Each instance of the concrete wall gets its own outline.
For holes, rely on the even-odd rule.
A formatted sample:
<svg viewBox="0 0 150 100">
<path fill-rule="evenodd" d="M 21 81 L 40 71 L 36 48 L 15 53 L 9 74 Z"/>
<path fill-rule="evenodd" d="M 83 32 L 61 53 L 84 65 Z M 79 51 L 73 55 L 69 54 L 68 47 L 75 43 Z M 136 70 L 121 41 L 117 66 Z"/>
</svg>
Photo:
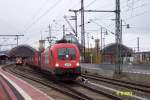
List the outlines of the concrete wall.
<svg viewBox="0 0 150 100">
<path fill-rule="evenodd" d="M 87 73 L 100 75 L 108 77 L 122 80 L 134 82 L 144 84 L 150 84 L 150 74 L 138 73 L 134 73 L 124 72 L 120 75 L 116 75 L 114 72 L 113 67 L 110 71 L 110 69 L 108 70 L 107 68 L 105 69 L 101 68 L 103 65 L 103 67 L 110 67 L 110 65 L 106 64 L 100 64 L 102 65 L 94 64 L 87 64 L 83 63 L 85 64 L 81 64 L 81 69 L 82 73 Z"/>
<path fill-rule="evenodd" d="M 109 77 L 112 77 L 114 73 L 113 70 L 105 70 L 100 67 L 103 65 L 95 64 L 89 64 L 83 63 L 85 64 L 81 64 L 81 69 L 82 73 L 88 73 L 101 75 Z M 106 67 L 108 67 L 107 65 Z"/>
</svg>

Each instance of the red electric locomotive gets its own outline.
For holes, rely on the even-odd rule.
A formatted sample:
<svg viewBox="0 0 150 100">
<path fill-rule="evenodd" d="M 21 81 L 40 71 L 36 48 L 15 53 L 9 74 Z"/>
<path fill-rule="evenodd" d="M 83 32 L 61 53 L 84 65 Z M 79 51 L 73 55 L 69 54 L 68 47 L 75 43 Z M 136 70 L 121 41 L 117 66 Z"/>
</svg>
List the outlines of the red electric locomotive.
<svg viewBox="0 0 150 100">
<path fill-rule="evenodd" d="M 60 44 L 55 44 L 49 48 L 46 49 L 41 55 L 41 69 L 45 70 L 52 73 L 54 75 L 58 78 L 69 78 L 74 79 L 78 76 L 80 75 L 80 64 L 79 66 L 80 55 L 79 51 L 76 45 L 75 44 L 67 43 L 58 43 Z"/>
</svg>

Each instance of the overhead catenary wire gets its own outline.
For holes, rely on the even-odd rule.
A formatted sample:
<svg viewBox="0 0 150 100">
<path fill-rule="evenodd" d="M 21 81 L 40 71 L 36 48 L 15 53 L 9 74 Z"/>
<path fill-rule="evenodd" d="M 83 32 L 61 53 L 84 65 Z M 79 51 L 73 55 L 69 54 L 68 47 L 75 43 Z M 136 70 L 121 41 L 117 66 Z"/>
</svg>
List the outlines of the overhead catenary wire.
<svg viewBox="0 0 150 100">
<path fill-rule="evenodd" d="M 52 11 L 56 6 L 57 8 L 57 5 L 63 0 L 57 0 L 54 4 L 47 9 L 44 13 L 34 20 L 33 21 L 32 23 L 28 25 L 24 31 L 26 34 L 28 30 L 32 27 L 38 22 L 45 16 L 49 13 L 51 12 L 49 11 Z M 30 40 L 26 40 L 24 41 L 22 42 L 24 43 L 28 41 Z M 43 8 L 41 7 L 40 7 L 39 10 Z M 27 38 L 30 39 L 32 38 Z M 44 5 L 44 4 L 43 3 L 43 5 Z"/>
<path fill-rule="evenodd" d="M 149 1 L 148 3 L 144 3 L 140 5 L 136 6 L 131 10 L 133 10 L 143 7 L 148 6 L 150 3 Z M 149 12 L 149 10 L 147 10 L 139 14 L 137 14 L 131 17 L 128 17 L 127 20 L 131 18 L 133 18 L 141 15 Z M 129 11 L 129 9 L 125 9 L 121 12 L 124 13 Z M 140 0 L 136 0 L 137 1 L 136 4 L 138 1 L 142 1 Z M 112 16 L 107 16 L 110 17 Z M 100 19 L 103 20 L 105 19 Z M 106 17 L 105 16 L 105 18 L 106 18 Z M 96 19 L 96 18 L 95 17 L 95 19 Z M 113 25 L 114 25 L 114 24 L 113 23 Z"/>
<path fill-rule="evenodd" d="M 110 7 L 112 8 L 112 4 L 111 6 L 106 5 L 102 5 L 104 6 L 101 6 L 101 8 L 108 6 L 107 8 Z M 110 16 L 111 14 L 111 17 L 113 13 L 108 13 L 110 14 L 106 13 L 108 14 L 103 14 L 104 18 L 106 16 L 104 15 L 109 15 Z M 94 2 L 95 0 L 93 2 L 94 4 Z M 90 4 L 89 5 L 90 7 Z M 91 2 L 91 3 L 92 3 L 92 2 Z"/>
<path fill-rule="evenodd" d="M 35 19 L 39 14 L 44 7 L 48 4 L 49 0 L 45 0 L 45 1 L 39 8 L 35 13 L 32 18 L 31 20 L 35 20 Z"/>
<path fill-rule="evenodd" d="M 149 3 L 145 3 L 138 6 L 136 6 L 132 9 L 137 9 L 141 7 L 144 7 L 150 4 L 150 1 Z M 125 9 L 127 10 L 123 10 L 123 13 L 129 11 L 129 9 Z M 142 0 L 136 0 L 134 4 L 140 1 Z M 96 0 L 94 0 L 94 1 L 95 1 Z M 106 18 L 106 17 L 105 16 L 105 18 Z"/>
<path fill-rule="evenodd" d="M 84 7 L 87 8 L 89 7 L 96 2 L 98 0 L 94 0 L 92 1 L 86 6 Z"/>
<path fill-rule="evenodd" d="M 125 2 L 129 2 L 125 0 L 122 2 L 121 3 L 121 7 L 122 5 L 121 9 L 121 13 L 125 13 L 125 11 L 124 11 L 126 7 L 128 7 Z M 108 14 L 103 14 L 103 18 L 101 18 L 101 20 L 112 17 L 115 15 L 112 13 L 106 13 Z M 134 6 L 136 4 L 140 1 L 142 0 L 137 0 L 135 1 L 134 2 Z M 127 11 L 130 11 L 128 8 Z M 106 5 L 105 4 L 105 6 L 106 6 Z"/>
<path fill-rule="evenodd" d="M 143 16 L 145 14 L 150 13 L 150 9 L 148 10 L 146 10 L 142 12 L 129 17 L 123 19 L 127 20 L 130 20 L 136 17 Z"/>
<path fill-rule="evenodd" d="M 146 2 L 148 3 L 144 3 L 140 5 L 136 6 L 131 10 L 133 10 L 147 6 L 149 6 L 150 4 L 150 2 Z M 122 12 L 128 12 L 130 10 L 128 9 L 124 9 L 126 10 L 122 10 Z"/>
<path fill-rule="evenodd" d="M 146 10 L 141 13 L 134 15 L 131 16 L 123 19 L 128 20 L 142 15 L 143 14 L 149 13 L 149 10 Z M 150 5 L 150 2 L 146 3 L 144 3 L 140 5 L 136 6 L 133 8 L 132 9 L 132 10 L 136 10 L 136 9 L 144 7 Z M 128 9 L 123 9 L 121 13 L 125 13 L 131 11 Z M 108 15 L 110 16 L 105 16 L 105 18 L 108 18 L 112 16 L 113 15 Z M 141 1 L 142 0 L 138 0 L 136 1 Z M 102 18 L 101 20 L 103 20 Z M 137 3 L 138 2 L 136 2 L 136 3 Z"/>
<path fill-rule="evenodd" d="M 28 26 L 25 30 L 25 32 L 29 30 L 32 26 L 38 22 L 47 14 L 55 8 L 62 0 L 58 0 L 50 7 L 48 8 L 50 9 L 48 9 L 40 16 Z"/>
<path fill-rule="evenodd" d="M 29 29 L 38 22 L 41 18 L 42 16 L 43 18 L 45 13 L 46 14 L 49 10 L 51 10 L 59 4 L 57 3 L 59 3 L 63 0 L 58 0 L 54 5 L 50 7 L 51 8 L 47 10 L 47 11 L 35 20 L 30 26 L 30 27 L 27 28 L 26 31 Z M 29 39 L 28 41 L 29 37 L 28 39 L 24 41 L 23 43 L 29 41 Z M 80 3 L 79 1 L 78 3 Z"/>
<path fill-rule="evenodd" d="M 141 0 L 136 0 L 139 1 Z M 92 0 L 94 1 L 96 0 Z"/>
</svg>

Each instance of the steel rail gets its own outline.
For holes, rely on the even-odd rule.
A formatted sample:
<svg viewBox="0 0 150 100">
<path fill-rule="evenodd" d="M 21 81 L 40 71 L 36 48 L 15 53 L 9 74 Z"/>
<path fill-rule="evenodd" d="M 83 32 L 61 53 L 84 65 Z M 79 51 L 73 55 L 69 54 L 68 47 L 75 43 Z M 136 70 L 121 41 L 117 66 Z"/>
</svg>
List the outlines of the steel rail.
<svg viewBox="0 0 150 100">
<path fill-rule="evenodd" d="M 99 81 L 100 81 L 111 84 L 121 86 L 127 88 L 136 90 L 141 91 L 146 93 L 150 93 L 150 89 L 146 89 L 149 88 L 150 88 L 149 86 L 140 85 L 138 84 L 125 81 L 123 81 L 119 80 L 121 81 L 113 79 L 99 76 L 91 75 L 86 75 L 88 74 L 84 75 L 82 73 L 82 77 L 83 77 L 96 80 Z"/>
</svg>

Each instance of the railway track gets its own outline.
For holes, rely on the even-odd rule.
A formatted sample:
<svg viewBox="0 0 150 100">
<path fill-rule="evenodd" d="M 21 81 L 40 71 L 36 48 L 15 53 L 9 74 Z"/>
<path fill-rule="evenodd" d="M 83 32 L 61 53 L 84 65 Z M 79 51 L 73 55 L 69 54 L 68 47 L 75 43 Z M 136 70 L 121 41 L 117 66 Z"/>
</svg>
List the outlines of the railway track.
<svg viewBox="0 0 150 100">
<path fill-rule="evenodd" d="M 78 94 L 79 95 L 75 94 L 76 93 L 77 93 L 77 92 L 73 90 L 71 91 L 67 90 L 62 87 L 58 87 L 58 86 L 54 84 L 49 82 L 50 81 L 47 82 L 44 80 L 34 77 L 30 75 L 28 75 L 17 70 L 12 69 L 14 70 L 10 69 L 8 70 L 14 74 L 18 75 L 20 77 L 28 79 L 41 84 L 42 85 L 46 86 L 60 92 L 75 99 L 88 100 L 93 100 L 91 98 L 87 96 L 83 96 L 83 94 L 78 93 Z M 74 91 L 75 93 L 73 93 Z"/>
<path fill-rule="evenodd" d="M 106 83 L 115 85 L 123 87 L 130 89 L 137 90 L 135 91 L 139 91 L 149 94 L 150 92 L 150 86 L 146 85 L 139 84 L 125 81 L 114 79 L 101 76 L 99 76 L 88 74 L 82 74 L 82 78 L 83 77 L 94 80 L 104 82 Z"/>
<path fill-rule="evenodd" d="M 55 90 L 60 91 L 62 93 L 75 99 L 86 100 L 94 100 L 94 98 L 89 95 L 86 95 L 85 91 L 84 93 L 80 91 L 74 87 L 74 88 L 70 86 L 69 85 L 62 82 L 54 81 L 47 81 L 36 77 L 30 74 L 31 73 L 33 72 L 31 71 L 25 71 L 25 69 L 21 70 L 23 71 L 17 70 L 16 69 L 18 68 L 6 68 L 8 69 L 3 69 L 9 71 L 12 73 L 24 78 L 37 82 L 43 85 L 54 89 Z M 76 85 L 78 88 L 85 88 L 91 91 L 96 92 L 96 93 L 104 96 L 108 99 L 122 100 L 121 99 L 121 98 L 117 96 L 115 96 L 106 92 L 94 89 L 85 85 L 81 84 L 80 83 L 80 86 L 78 82 L 78 87 L 76 83 Z M 36 73 L 37 72 L 33 73 L 36 74 Z M 24 73 L 27 72 L 29 73 Z"/>
</svg>

